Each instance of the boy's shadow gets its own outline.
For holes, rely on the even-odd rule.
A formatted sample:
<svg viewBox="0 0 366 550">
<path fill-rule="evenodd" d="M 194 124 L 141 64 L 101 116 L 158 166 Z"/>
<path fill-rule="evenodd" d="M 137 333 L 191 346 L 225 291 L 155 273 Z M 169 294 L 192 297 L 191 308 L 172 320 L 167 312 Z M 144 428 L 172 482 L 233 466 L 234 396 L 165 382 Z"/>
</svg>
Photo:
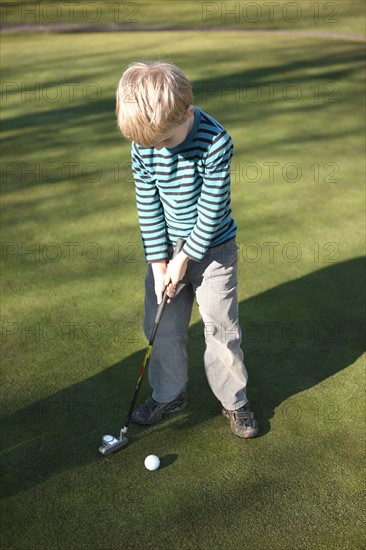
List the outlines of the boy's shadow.
<svg viewBox="0 0 366 550">
<path fill-rule="evenodd" d="M 364 352 L 364 262 L 361 257 L 340 263 L 333 264 L 295 280 L 285 283 L 240 303 L 240 319 L 244 334 L 243 344 L 249 376 L 248 397 L 260 424 L 260 435 L 267 433 L 276 407 L 293 395 L 311 388 L 352 364 Z M 2 488 L 4 496 L 20 493 L 64 471 L 102 459 L 98 451 L 100 436 L 107 431 L 117 433 L 122 426 L 126 416 L 144 351 L 139 351 L 96 375 L 47 397 L 6 417 L 2 423 L 2 439 L 4 450 L 2 457 L 3 484 Z M 219 411 L 218 403 L 208 386 L 203 369 L 202 356 L 204 346 L 200 322 L 189 328 L 190 381 L 188 414 L 177 418 L 177 424 L 169 422 L 162 430 L 175 426 L 183 431 L 188 424 L 194 425 L 207 420 Z M 145 380 L 139 399 L 141 403 L 150 390 Z M 135 427 L 132 440 L 136 440 L 145 434 Z"/>
</svg>

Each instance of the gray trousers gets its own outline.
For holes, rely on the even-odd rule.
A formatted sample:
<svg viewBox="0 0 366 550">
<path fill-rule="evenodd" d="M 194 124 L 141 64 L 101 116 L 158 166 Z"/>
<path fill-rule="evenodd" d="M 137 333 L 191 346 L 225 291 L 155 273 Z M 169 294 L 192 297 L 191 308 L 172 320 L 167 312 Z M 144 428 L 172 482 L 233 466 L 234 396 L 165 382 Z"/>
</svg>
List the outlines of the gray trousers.
<svg viewBox="0 0 366 550">
<path fill-rule="evenodd" d="M 189 261 L 183 284 L 178 290 L 171 303 L 166 306 L 154 343 L 149 366 L 149 382 L 153 390 L 152 397 L 161 404 L 172 401 L 185 389 L 188 379 L 187 335 L 194 299 L 196 298 L 203 324 L 206 347 L 204 355 L 204 366 L 208 382 L 214 394 L 224 407 L 234 411 L 247 403 L 246 388 L 248 376 L 243 360 L 243 352 L 241 348 L 241 331 L 238 319 L 237 272 L 238 254 L 235 239 L 231 239 L 224 244 L 211 248 L 201 262 Z M 149 264 L 145 282 L 145 306 L 144 329 L 147 340 L 150 337 L 157 308 L 152 268 Z"/>
</svg>

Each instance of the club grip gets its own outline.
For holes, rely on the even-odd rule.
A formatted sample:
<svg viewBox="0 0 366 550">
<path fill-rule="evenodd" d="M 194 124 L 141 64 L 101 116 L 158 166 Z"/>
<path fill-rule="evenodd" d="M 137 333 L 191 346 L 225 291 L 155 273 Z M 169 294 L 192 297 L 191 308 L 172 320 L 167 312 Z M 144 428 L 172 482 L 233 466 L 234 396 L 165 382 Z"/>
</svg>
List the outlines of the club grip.
<svg viewBox="0 0 366 550">
<path fill-rule="evenodd" d="M 157 328 L 157 326 L 160 322 L 162 315 L 164 309 L 168 299 L 168 287 L 166 287 L 166 288 L 163 295 L 162 301 L 159 306 L 156 314 L 155 321 L 155 325 Z M 175 245 L 173 254 L 172 259 L 176 257 L 182 249 L 185 243 L 184 239 L 178 238 Z"/>
<path fill-rule="evenodd" d="M 184 239 L 178 238 L 176 242 L 176 243 L 173 254 L 172 258 L 175 258 L 177 255 L 182 249 L 185 243 Z"/>
</svg>

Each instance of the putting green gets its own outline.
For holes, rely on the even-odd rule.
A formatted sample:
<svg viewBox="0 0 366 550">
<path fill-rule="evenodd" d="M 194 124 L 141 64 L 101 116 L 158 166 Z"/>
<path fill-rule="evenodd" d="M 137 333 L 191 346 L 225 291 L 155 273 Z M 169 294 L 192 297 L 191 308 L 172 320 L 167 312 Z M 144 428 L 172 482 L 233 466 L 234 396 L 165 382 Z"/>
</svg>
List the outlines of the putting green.
<svg viewBox="0 0 366 550">
<path fill-rule="evenodd" d="M 213 34 L 164 32 L 78 35 L 8 34 L 2 38 L 3 96 L 2 135 L 2 272 L 3 454 L 2 544 L 12 549 L 58 548 L 173 549 L 239 548 L 361 548 L 364 513 L 362 462 L 364 458 L 364 343 L 363 188 L 363 45 L 357 42 L 284 35 L 248 35 L 233 32 Z M 233 211 L 238 223 L 240 320 L 244 331 L 244 350 L 250 378 L 248 394 L 261 426 L 260 437 L 244 442 L 233 436 L 205 379 L 202 362 L 204 342 L 196 308 L 189 331 L 190 382 L 188 409 L 152 428 L 130 427 L 128 447 L 105 458 L 97 452 L 103 433 L 117 434 L 124 422 L 146 344 L 142 330 L 144 261 L 140 239 L 129 162 L 129 145 L 119 137 L 114 116 L 114 88 L 123 68 L 132 60 L 149 57 L 171 58 L 192 78 L 197 105 L 219 119 L 233 136 L 235 148 L 232 170 Z M 155 473 L 144 469 L 144 458 L 151 453 L 160 457 L 162 465 Z M 150 394 L 145 380 L 139 400 Z"/>
</svg>

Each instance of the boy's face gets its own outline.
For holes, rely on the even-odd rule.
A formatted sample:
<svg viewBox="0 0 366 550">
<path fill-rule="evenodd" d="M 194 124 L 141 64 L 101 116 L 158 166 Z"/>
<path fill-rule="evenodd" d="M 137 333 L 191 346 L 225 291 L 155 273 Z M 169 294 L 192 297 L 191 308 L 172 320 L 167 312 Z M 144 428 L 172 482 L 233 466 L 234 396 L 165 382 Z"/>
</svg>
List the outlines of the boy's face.
<svg viewBox="0 0 366 550">
<path fill-rule="evenodd" d="M 187 116 L 185 121 L 181 124 L 170 131 L 162 140 L 157 142 L 152 145 L 155 149 L 160 150 L 165 147 L 168 148 L 173 148 L 184 142 L 188 134 L 192 128 L 194 121 L 194 108 L 191 104 L 187 109 Z"/>
</svg>

